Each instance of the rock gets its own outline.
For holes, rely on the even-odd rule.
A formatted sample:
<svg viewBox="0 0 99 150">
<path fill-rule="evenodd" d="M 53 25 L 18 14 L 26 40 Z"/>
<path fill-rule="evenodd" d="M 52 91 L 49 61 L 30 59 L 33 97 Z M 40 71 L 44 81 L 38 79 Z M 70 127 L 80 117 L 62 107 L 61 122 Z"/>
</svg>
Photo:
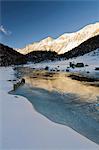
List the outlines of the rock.
<svg viewBox="0 0 99 150">
<path fill-rule="evenodd" d="M 90 73 L 88 70 L 87 73 Z"/>
<path fill-rule="evenodd" d="M 95 70 L 99 71 L 99 67 L 96 67 Z"/>
<path fill-rule="evenodd" d="M 49 67 L 47 66 L 46 65 L 45 70 L 49 70 Z"/>
<path fill-rule="evenodd" d="M 87 67 L 89 65 L 86 64 L 85 66 Z"/>
<path fill-rule="evenodd" d="M 25 79 L 23 78 L 22 77 L 21 83 L 25 83 Z"/>
<path fill-rule="evenodd" d="M 84 67 L 84 64 L 82 63 L 78 63 L 74 66 L 77 67 Z"/>
<path fill-rule="evenodd" d="M 66 72 L 69 72 L 69 69 L 66 69 Z"/>
<path fill-rule="evenodd" d="M 61 70 L 57 69 L 57 73 L 58 72 Z"/>
<path fill-rule="evenodd" d="M 20 86 L 25 83 L 25 79 L 23 78 L 22 77 L 21 81 L 18 82 L 13 85 L 13 90 L 15 90 Z"/>
</svg>

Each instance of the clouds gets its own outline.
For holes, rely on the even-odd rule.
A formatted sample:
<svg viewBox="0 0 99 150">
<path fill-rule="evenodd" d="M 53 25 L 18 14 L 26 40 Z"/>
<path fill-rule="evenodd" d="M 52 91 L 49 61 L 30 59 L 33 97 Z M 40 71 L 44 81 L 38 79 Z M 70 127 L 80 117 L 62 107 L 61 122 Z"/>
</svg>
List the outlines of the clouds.
<svg viewBox="0 0 99 150">
<path fill-rule="evenodd" d="M 3 25 L 0 25 L 0 32 L 4 34 L 5 35 L 11 35 L 11 31 L 10 31 L 6 29 L 5 29 Z"/>
</svg>

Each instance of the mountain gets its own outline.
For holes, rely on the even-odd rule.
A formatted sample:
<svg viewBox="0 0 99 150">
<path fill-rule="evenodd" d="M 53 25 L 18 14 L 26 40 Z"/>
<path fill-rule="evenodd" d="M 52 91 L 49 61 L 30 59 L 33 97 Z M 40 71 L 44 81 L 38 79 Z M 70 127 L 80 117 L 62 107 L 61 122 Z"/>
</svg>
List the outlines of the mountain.
<svg viewBox="0 0 99 150">
<path fill-rule="evenodd" d="M 63 34 L 63 35 L 56 39 L 49 37 L 40 41 L 26 46 L 26 48 L 17 50 L 17 51 L 12 48 L 9 47 L 2 44 L 0 44 L 0 66 L 2 66 L 17 65 L 26 63 L 29 61 L 30 63 L 30 61 L 35 63 L 43 61 L 52 60 L 50 61 L 56 60 L 60 60 L 61 58 L 66 59 L 81 56 L 97 49 L 98 47 L 99 49 L 99 23 L 95 23 L 97 24 L 92 24 L 85 27 L 79 31 L 74 33 Z"/>
<path fill-rule="evenodd" d="M 32 62 L 37 63 L 42 61 L 46 61 L 50 60 L 52 61 L 54 60 L 67 59 L 75 57 L 81 56 L 97 49 L 98 47 L 99 49 L 99 35 L 98 35 L 96 36 L 95 36 L 85 41 L 78 46 L 71 50 L 63 54 L 57 54 L 56 52 L 52 51 L 33 51 L 25 55 L 21 54 L 13 49 L 14 48 L 11 48 L 2 44 L 0 44 L 0 66 L 18 65 L 23 64 L 28 62 Z"/>
<path fill-rule="evenodd" d="M 19 53 L 12 48 L 9 47 L 2 44 L 0 44 L 0 66 L 4 66 L 15 65 L 23 64 L 27 62 L 27 60 L 25 56 Z"/>
<path fill-rule="evenodd" d="M 85 41 L 78 46 L 71 50 L 63 54 L 57 54 L 56 52 L 50 51 L 33 51 L 25 55 L 28 60 L 29 61 L 38 63 L 36 62 L 38 62 L 50 60 L 52 61 L 55 60 L 60 60 L 62 58 L 67 59 L 75 57 L 81 56 L 97 49 L 98 47 L 99 49 L 99 35 L 95 36 Z"/>
<path fill-rule="evenodd" d="M 99 35 L 95 36 L 89 39 L 82 43 L 78 46 L 71 50 L 65 53 L 60 55 L 61 58 L 69 59 L 70 58 L 81 56 L 83 56 L 83 55 L 95 50 L 98 48 L 99 48 Z"/>
<path fill-rule="evenodd" d="M 56 39 L 54 39 L 50 37 L 48 37 L 38 42 L 35 42 L 26 46 L 26 47 L 21 49 L 17 49 L 17 51 L 23 54 L 27 54 L 33 51 L 54 51 L 59 54 L 63 54 L 69 51 L 78 46 L 82 43 L 90 38 L 95 37 L 93 36 L 99 35 L 99 23 L 97 22 L 98 23 L 88 25 L 83 28 L 80 30 L 76 32 L 72 33 L 66 33 L 62 35 Z"/>
</svg>

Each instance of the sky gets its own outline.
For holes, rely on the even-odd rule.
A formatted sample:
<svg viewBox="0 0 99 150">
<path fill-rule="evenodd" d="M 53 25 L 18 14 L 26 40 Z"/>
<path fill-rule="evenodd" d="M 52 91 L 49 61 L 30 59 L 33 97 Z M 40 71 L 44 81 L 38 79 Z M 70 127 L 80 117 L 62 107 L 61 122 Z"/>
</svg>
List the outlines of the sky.
<svg viewBox="0 0 99 150">
<path fill-rule="evenodd" d="M 87 0 L 81 1 L 80 0 L 74 1 L 76 0 L 70 1 L 46 1 L 48 0 L 42 1 L 43 0 L 37 1 L 18 1 L 10 0 L 12 1 L 7 0 L 7 1 L 2 0 L 0 3 L 1 8 L 0 27 L 0 42 L 11 47 L 16 48 L 21 48 L 25 47 L 25 45 L 38 41 L 49 36 L 56 38 L 61 35 L 61 34 L 70 32 L 74 32 L 80 29 L 86 25 L 92 23 L 99 22 L 99 1 L 95 0 L 96 1 L 92 0 L 86 1 Z"/>
</svg>

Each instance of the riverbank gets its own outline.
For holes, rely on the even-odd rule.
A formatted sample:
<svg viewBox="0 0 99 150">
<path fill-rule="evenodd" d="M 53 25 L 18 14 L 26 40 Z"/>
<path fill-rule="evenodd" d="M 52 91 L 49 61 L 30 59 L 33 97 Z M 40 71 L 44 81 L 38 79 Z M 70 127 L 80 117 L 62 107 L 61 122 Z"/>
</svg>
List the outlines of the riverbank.
<svg viewBox="0 0 99 150">
<path fill-rule="evenodd" d="M 42 150 L 40 149 L 47 150 L 60 149 L 64 150 L 66 149 L 70 150 L 74 149 L 83 150 L 89 150 L 87 149 L 93 150 L 97 150 L 99 147 L 98 145 L 79 134 L 70 128 L 66 126 L 54 123 L 47 119 L 47 118 L 36 112 L 31 103 L 25 98 L 21 96 L 16 96 L 10 95 L 7 93 L 13 89 L 13 82 L 7 81 L 10 80 L 15 80 L 14 72 L 11 66 L 6 68 L 2 67 L 1 69 L 0 67 L 0 87 L 1 115 L 1 135 L 0 148 L 3 149 L 25 149 L 29 150 L 31 149 Z"/>
</svg>

